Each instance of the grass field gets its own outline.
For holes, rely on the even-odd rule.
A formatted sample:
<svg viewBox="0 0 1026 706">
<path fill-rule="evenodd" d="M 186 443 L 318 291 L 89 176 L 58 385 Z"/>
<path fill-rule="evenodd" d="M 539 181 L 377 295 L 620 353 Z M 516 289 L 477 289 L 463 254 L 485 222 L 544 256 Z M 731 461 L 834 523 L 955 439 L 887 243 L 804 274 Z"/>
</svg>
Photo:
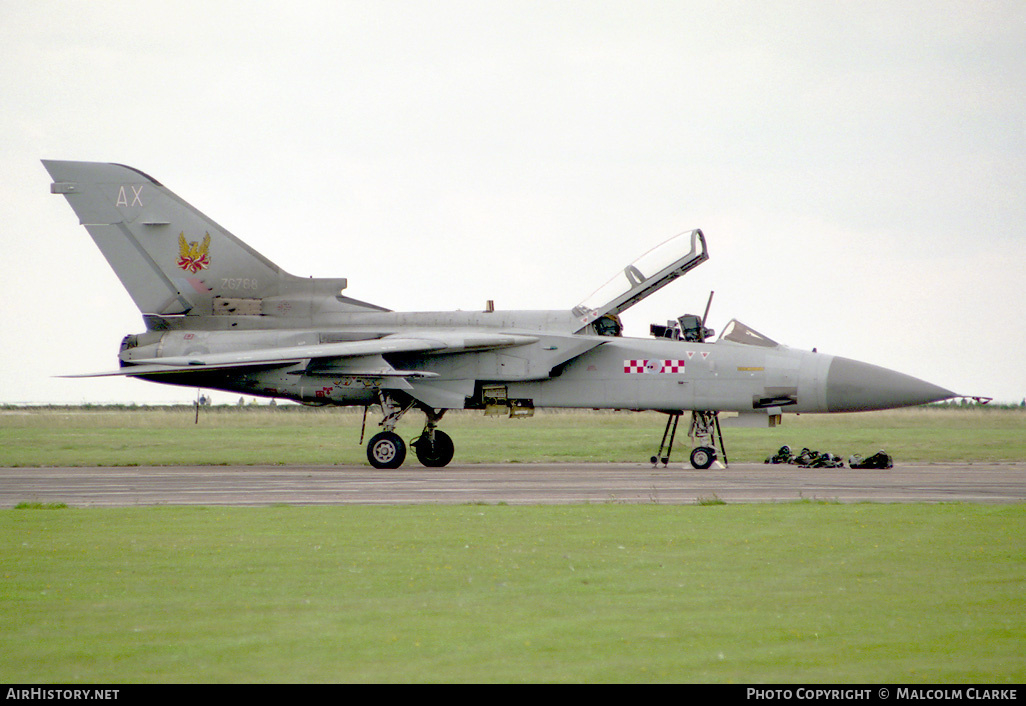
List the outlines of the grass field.
<svg viewBox="0 0 1026 706">
<path fill-rule="evenodd" d="M 8 683 L 265 682 L 647 682 L 1024 683 L 1026 670 L 1026 505 L 878 504 L 664 505 L 316 507 L 76 509 L 30 505 L 0 512 L 0 678 Z M 196 425 L 192 409 L 7 409 L 0 411 L 0 465 L 366 464 L 358 414 L 294 408 L 203 409 Z M 901 460 L 1020 461 L 1026 459 L 1026 413 L 1021 409 L 929 408 L 875 414 L 789 417 L 781 429 L 724 429 L 732 461 L 760 461 L 785 443 L 846 455 L 885 449 Z M 643 461 L 655 451 L 666 417 L 631 413 L 540 414 L 532 419 L 504 420 L 469 413 L 448 415 L 443 424 L 457 442 L 456 463 L 551 460 Z M 419 433 L 419 417 L 399 429 L 408 438 Z"/>
<path fill-rule="evenodd" d="M 252 406 L 203 408 L 197 425 L 192 408 L 44 409 L 23 408 L 0 410 L 0 466 L 299 464 L 366 464 L 365 450 L 360 441 L 362 414 L 349 410 Z M 796 451 L 805 447 L 846 457 L 856 452 L 866 457 L 882 448 L 899 461 L 1026 461 L 1026 408 L 927 407 L 862 414 L 785 416 L 784 425 L 773 429 L 723 428 L 729 460 L 737 462 L 761 462 L 786 443 Z M 657 451 L 666 417 L 656 413 L 606 412 L 541 413 L 527 420 L 486 417 L 479 412 L 448 413 L 441 425 L 456 441 L 455 463 L 555 461 L 644 462 Z M 398 431 L 409 440 L 420 434 L 424 416 L 413 412 L 405 417 Z M 687 419 L 683 419 L 675 459 L 685 459 Z M 366 439 L 377 431 L 377 416 L 368 414 Z"/>
<path fill-rule="evenodd" d="M 771 505 L 668 506 L 648 505 L 197 508 L 29 509 L 0 511 L 3 568 L 0 594 L 0 678 L 7 682 L 660 682 L 1020 683 L 1026 679 L 1025 505 L 901 505 L 792 503 Z"/>
</svg>

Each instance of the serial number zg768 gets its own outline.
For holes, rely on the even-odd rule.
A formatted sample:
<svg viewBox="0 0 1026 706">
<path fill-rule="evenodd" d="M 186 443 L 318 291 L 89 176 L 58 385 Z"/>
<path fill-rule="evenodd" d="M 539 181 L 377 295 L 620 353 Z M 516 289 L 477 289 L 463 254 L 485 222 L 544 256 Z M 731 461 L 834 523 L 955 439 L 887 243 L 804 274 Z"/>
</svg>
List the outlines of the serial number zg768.
<svg viewBox="0 0 1026 706">
<path fill-rule="evenodd" d="M 231 290 L 258 290 L 258 280 L 255 278 L 221 278 L 221 288 Z"/>
</svg>

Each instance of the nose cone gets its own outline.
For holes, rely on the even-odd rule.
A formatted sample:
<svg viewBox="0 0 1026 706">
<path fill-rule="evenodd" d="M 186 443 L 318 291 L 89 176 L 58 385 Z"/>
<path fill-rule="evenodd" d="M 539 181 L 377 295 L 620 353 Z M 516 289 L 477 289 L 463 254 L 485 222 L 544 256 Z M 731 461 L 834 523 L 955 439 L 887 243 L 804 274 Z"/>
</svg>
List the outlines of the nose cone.
<svg viewBox="0 0 1026 706">
<path fill-rule="evenodd" d="M 836 356 L 830 364 L 826 379 L 826 402 L 828 412 L 848 412 L 878 410 L 917 405 L 955 397 L 956 393 L 916 378 L 884 368 Z"/>
</svg>

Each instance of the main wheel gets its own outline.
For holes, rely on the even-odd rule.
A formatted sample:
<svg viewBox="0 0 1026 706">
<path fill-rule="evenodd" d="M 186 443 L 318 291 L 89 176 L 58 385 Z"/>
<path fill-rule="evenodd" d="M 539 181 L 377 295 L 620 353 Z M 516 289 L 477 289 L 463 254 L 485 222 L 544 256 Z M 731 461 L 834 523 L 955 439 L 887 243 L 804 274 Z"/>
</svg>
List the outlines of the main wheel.
<svg viewBox="0 0 1026 706">
<path fill-rule="evenodd" d="M 418 459 L 424 466 L 435 468 L 446 466 L 452 459 L 454 455 L 454 443 L 446 433 L 436 429 L 433 433 L 434 440 L 432 444 L 430 434 L 426 431 L 412 443 Z"/>
<path fill-rule="evenodd" d="M 702 470 L 708 469 L 716 459 L 716 454 L 714 449 L 709 447 L 697 447 L 691 452 L 690 459 L 691 464 L 695 469 Z"/>
<path fill-rule="evenodd" d="M 405 460 L 406 452 L 405 442 L 396 434 L 388 431 L 383 431 L 372 437 L 367 446 L 367 457 L 372 466 L 381 469 L 395 469 L 400 467 Z"/>
</svg>

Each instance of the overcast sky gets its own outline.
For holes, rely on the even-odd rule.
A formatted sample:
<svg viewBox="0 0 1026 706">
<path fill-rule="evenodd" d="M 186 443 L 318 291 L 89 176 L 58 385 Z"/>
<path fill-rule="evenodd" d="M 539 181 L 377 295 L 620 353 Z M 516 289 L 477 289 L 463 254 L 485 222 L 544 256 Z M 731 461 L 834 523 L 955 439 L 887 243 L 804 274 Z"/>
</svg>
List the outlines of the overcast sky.
<svg viewBox="0 0 1026 706">
<path fill-rule="evenodd" d="M 348 277 L 350 296 L 397 310 L 482 309 L 489 298 L 509 309 L 571 308 L 639 254 L 677 233 L 700 226 L 707 235 L 711 260 L 625 314 L 626 335 L 648 336 L 648 324 L 703 310 L 711 289 L 716 291 L 709 322 L 717 331 L 735 317 L 782 343 L 884 365 L 962 393 L 1018 403 L 1026 394 L 1026 8 L 1023 2 L 585 2 L 105 2 L 0 0 L 0 235 L 5 263 L 0 284 L 0 402 L 192 401 L 196 391 L 131 380 L 59 379 L 53 375 L 113 369 L 121 336 L 144 330 L 139 313 L 62 196 L 51 195 L 41 158 L 125 163 L 149 174 L 294 275 Z"/>
</svg>

